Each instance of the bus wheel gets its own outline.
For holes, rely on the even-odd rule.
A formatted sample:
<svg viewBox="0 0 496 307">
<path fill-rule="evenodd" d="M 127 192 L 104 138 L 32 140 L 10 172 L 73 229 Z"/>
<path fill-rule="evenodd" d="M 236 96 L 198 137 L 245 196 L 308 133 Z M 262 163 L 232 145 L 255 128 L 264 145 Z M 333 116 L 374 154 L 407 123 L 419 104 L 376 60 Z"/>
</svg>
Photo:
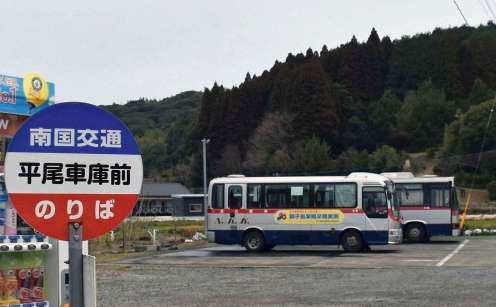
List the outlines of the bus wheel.
<svg viewBox="0 0 496 307">
<path fill-rule="evenodd" d="M 247 251 L 252 252 L 258 252 L 263 250 L 265 245 L 265 241 L 263 236 L 261 232 L 259 231 L 253 230 L 247 232 L 244 237 L 243 244 Z"/>
<path fill-rule="evenodd" d="M 364 248 L 364 243 L 362 237 L 359 232 L 351 230 L 350 231 L 346 231 L 342 236 L 341 240 L 341 244 L 345 252 L 358 252 L 363 250 Z"/>
<path fill-rule="evenodd" d="M 426 233 L 425 229 L 422 224 L 415 223 L 414 224 L 410 224 L 406 227 L 405 232 L 406 237 L 408 241 L 417 243 L 420 242 L 424 242 L 426 239 Z"/>
</svg>

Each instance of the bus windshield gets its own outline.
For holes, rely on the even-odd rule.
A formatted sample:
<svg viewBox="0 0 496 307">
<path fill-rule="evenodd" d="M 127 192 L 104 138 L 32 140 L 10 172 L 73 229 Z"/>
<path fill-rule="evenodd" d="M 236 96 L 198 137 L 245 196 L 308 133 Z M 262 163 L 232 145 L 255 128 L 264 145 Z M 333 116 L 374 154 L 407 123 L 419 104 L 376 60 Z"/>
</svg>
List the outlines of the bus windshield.
<svg viewBox="0 0 496 307">
<path fill-rule="evenodd" d="M 387 194 L 391 204 L 391 208 L 394 216 L 399 216 L 400 214 L 400 207 L 398 194 L 395 191 L 395 187 L 393 182 L 387 180 L 386 184 Z"/>
<path fill-rule="evenodd" d="M 458 211 L 459 209 L 459 203 L 457 195 L 457 192 L 455 187 L 453 187 L 452 190 L 452 209 Z"/>
</svg>

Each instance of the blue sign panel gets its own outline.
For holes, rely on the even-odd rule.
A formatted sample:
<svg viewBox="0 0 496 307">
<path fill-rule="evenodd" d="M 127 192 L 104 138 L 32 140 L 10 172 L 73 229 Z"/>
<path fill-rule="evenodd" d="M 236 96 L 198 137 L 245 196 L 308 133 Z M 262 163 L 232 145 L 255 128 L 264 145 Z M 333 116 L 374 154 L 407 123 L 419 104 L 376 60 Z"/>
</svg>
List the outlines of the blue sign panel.
<svg viewBox="0 0 496 307">
<path fill-rule="evenodd" d="M 22 78 L 0 75 L 0 113 L 5 113 L 29 116 L 47 107 L 53 103 L 55 92 L 53 83 L 47 82 L 39 74 L 29 74 Z"/>
<path fill-rule="evenodd" d="M 108 111 L 86 103 L 71 102 L 67 103 L 56 104 L 50 107 L 50 111 L 43 111 L 32 116 L 17 132 L 8 149 L 9 152 L 67 153 L 104 154 L 112 154 L 135 155 L 139 154 L 139 149 L 130 131 L 121 121 Z"/>
</svg>

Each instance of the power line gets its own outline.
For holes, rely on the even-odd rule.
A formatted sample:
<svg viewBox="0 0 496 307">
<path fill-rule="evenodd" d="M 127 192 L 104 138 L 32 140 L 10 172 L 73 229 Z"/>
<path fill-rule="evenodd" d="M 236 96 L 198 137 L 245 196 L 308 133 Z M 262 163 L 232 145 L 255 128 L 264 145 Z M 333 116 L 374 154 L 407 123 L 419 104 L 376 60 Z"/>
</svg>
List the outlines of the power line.
<svg viewBox="0 0 496 307">
<path fill-rule="evenodd" d="M 485 2 L 489 10 L 490 11 L 494 21 L 496 21 L 496 15 L 493 10 L 489 2 L 489 0 L 485 0 Z"/>
<path fill-rule="evenodd" d="M 476 166 L 474 173 L 474 175 L 476 174 L 480 166 L 481 158 L 482 154 L 486 141 L 489 128 L 492 118 L 494 111 L 494 110 L 496 103 L 496 96 L 493 101 L 493 103 L 491 107 L 489 117 L 486 126 L 485 130 L 481 144 L 481 148 L 480 149 Z M 473 186 L 473 181 L 472 184 Z"/>
<path fill-rule="evenodd" d="M 469 24 L 461 9 L 456 1 L 457 0 L 453 0 L 453 2 L 457 8 L 460 14 L 464 20 L 465 21 L 465 25 L 468 26 Z"/>
<path fill-rule="evenodd" d="M 482 0 L 478 0 L 478 1 L 484 12 L 489 20 L 493 19 L 492 18 L 487 8 Z"/>
<path fill-rule="evenodd" d="M 483 136 L 476 165 L 476 166 L 472 175 L 472 179 L 471 181 L 470 188 L 473 189 L 475 178 L 480 166 L 482 154 L 485 144 L 487 137 L 488 131 L 489 129 L 496 104 L 496 97 L 495 97 L 492 104 L 489 115 L 488 119 Z M 464 208 L 460 223 L 460 229 L 463 229 L 463 224 L 464 226 L 465 219 L 469 206 L 470 206 L 471 194 L 469 194 Z"/>
</svg>

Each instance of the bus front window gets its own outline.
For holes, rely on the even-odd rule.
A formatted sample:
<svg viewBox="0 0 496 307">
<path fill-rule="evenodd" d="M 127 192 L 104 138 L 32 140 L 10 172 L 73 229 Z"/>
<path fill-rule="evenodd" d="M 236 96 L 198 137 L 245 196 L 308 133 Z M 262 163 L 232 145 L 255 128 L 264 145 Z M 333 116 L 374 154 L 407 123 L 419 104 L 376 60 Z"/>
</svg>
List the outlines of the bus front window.
<svg viewBox="0 0 496 307">
<path fill-rule="evenodd" d="M 364 187 L 362 193 L 362 206 L 366 215 L 370 218 L 387 218 L 387 211 L 388 207 L 387 202 L 387 191 L 380 187 Z"/>
</svg>

